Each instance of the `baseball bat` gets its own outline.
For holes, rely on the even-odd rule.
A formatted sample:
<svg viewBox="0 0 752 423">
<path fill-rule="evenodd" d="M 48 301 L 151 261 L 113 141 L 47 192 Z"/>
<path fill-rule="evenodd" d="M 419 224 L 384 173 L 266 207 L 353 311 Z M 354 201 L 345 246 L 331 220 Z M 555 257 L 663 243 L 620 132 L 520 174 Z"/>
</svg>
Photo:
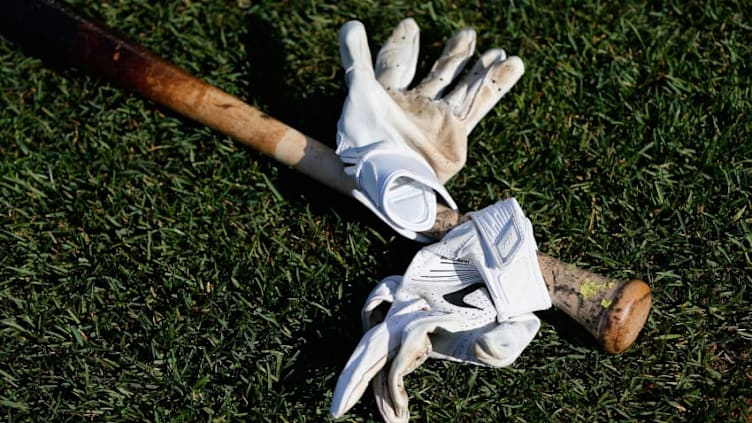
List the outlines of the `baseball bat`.
<svg viewBox="0 0 752 423">
<path fill-rule="evenodd" d="M 3 5 L 4 13 L 0 18 L 0 32 L 36 56 L 54 63 L 79 68 L 209 127 L 302 173 L 339 192 L 350 195 L 355 187 L 353 179 L 344 173 L 343 164 L 331 148 L 268 115 L 245 102 L 169 63 L 148 50 L 129 41 L 109 28 L 78 15 L 67 6 L 54 0 L 8 0 Z M 624 351 L 635 341 L 647 318 L 653 300 L 649 286 L 642 280 L 623 281 L 612 279 L 580 269 L 539 252 L 539 263 L 554 306 L 570 316 L 591 333 L 606 352 L 615 353 Z M 437 215 L 436 224 L 428 234 L 437 238 L 453 227 L 466 220 L 465 216 L 443 206 Z"/>
</svg>

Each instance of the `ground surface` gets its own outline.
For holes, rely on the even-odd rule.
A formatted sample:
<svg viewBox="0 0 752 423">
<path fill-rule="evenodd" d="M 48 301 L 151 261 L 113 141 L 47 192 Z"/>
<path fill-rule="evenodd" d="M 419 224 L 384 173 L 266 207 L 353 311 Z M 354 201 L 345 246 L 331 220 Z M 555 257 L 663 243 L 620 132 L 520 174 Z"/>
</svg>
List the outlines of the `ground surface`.
<svg viewBox="0 0 752 423">
<path fill-rule="evenodd" d="M 330 145 L 345 91 L 336 42 L 338 27 L 351 18 L 363 20 L 376 47 L 401 17 L 413 16 L 422 28 L 421 70 L 425 71 L 451 32 L 468 25 L 479 30 L 479 49 L 501 46 L 524 59 L 528 73 L 471 135 L 468 165 L 447 187 L 466 211 L 515 195 L 532 220 L 541 250 L 565 261 L 618 278 L 642 277 L 654 288 L 654 308 L 639 341 L 624 355 L 607 355 L 558 312 L 544 313 L 542 332 L 514 366 L 500 371 L 431 361 L 407 378 L 413 421 L 749 421 L 752 410 L 752 262 L 752 107 L 749 2 L 672 3 L 657 7 L 653 2 L 557 2 L 547 5 L 494 2 L 360 2 L 356 5 L 297 1 L 73 1 L 86 16 L 95 17 L 179 65 Z M 360 206 L 215 133 L 77 71 L 50 68 L 0 37 L 0 414 L 4 420 L 227 421 L 322 421 L 326 415 L 337 375 L 360 336 L 357 313 L 368 291 L 381 277 L 402 272 L 417 246 L 394 235 Z M 354 421 L 378 421 L 375 403 L 368 394 L 347 417 Z"/>
</svg>

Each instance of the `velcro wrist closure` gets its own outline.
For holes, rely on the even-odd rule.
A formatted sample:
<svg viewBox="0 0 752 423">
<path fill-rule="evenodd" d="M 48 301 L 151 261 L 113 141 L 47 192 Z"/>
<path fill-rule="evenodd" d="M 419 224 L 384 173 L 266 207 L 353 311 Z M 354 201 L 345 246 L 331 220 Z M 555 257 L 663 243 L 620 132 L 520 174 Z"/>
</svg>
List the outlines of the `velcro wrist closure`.
<svg viewBox="0 0 752 423">
<path fill-rule="evenodd" d="M 531 224 L 514 198 L 510 198 L 479 211 L 471 213 L 471 218 L 479 235 L 484 257 L 485 265 L 480 268 L 488 287 L 498 313 L 498 320 L 502 321 L 521 314 L 551 308 L 551 300 L 537 260 L 537 247 L 534 237 Z"/>
<path fill-rule="evenodd" d="M 351 171 L 356 180 L 359 190 L 353 195 L 370 208 L 387 223 L 400 233 L 426 231 L 433 226 L 436 216 L 436 192 L 452 209 L 458 209 L 450 195 L 439 181 L 431 166 L 419 155 L 403 149 L 374 148 L 362 155 Z"/>
</svg>

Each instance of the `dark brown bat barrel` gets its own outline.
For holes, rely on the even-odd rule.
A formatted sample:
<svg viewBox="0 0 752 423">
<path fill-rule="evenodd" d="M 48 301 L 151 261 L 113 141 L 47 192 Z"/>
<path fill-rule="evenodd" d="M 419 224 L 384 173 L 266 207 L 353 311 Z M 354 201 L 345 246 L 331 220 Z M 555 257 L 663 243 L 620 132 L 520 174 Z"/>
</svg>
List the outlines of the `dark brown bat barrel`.
<svg viewBox="0 0 752 423">
<path fill-rule="evenodd" d="M 218 131 L 343 193 L 349 193 L 353 187 L 352 179 L 344 174 L 343 165 L 332 149 L 281 122 L 222 90 L 193 76 L 102 25 L 87 20 L 55 0 L 8 0 L 3 5 L 3 13 L 0 17 L 0 31 L 34 55 L 58 65 L 72 66 L 84 70 Z"/>
</svg>

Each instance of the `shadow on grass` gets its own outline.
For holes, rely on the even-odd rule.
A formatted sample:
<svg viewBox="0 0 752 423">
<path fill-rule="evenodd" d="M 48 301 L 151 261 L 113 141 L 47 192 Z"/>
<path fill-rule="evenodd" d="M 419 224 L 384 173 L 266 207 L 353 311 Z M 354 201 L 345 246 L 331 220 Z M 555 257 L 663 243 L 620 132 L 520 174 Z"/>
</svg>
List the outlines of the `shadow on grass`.
<svg viewBox="0 0 752 423">
<path fill-rule="evenodd" d="M 346 95 L 343 72 L 339 71 L 335 79 L 342 81 L 341 90 L 333 91 L 301 99 L 301 90 L 288 82 L 287 76 L 296 72 L 286 60 L 286 47 L 279 41 L 284 38 L 276 24 L 258 16 L 250 16 L 248 20 L 248 30 L 244 42 L 250 65 L 248 79 L 250 83 L 247 98 L 252 99 L 267 113 L 286 124 L 334 149 L 337 123 Z M 292 169 L 265 159 L 263 167 L 271 172 L 276 166 L 275 188 L 287 199 L 294 202 L 301 198 L 306 198 L 306 204 L 314 213 L 322 215 L 330 214 L 334 211 L 344 222 L 360 222 L 364 225 L 375 230 L 386 239 L 394 235 L 393 231 L 370 212 L 354 200 L 299 173 Z"/>
<path fill-rule="evenodd" d="M 252 14 L 248 20 L 248 30 L 243 41 L 250 65 L 248 78 L 249 84 L 248 98 L 254 99 L 264 106 L 271 115 L 334 148 L 334 140 L 339 113 L 345 98 L 344 78 L 340 70 L 335 78 L 342 81 L 342 90 L 301 100 L 301 89 L 288 83 L 288 76 L 296 72 L 286 60 L 287 50 L 281 41 L 284 37 L 274 23 Z"/>
<path fill-rule="evenodd" d="M 581 325 L 563 312 L 557 309 L 552 308 L 547 310 L 535 313 L 541 320 L 551 325 L 557 334 L 559 339 L 564 343 L 577 347 L 583 347 L 587 349 L 601 349 L 594 337 Z"/>
</svg>

